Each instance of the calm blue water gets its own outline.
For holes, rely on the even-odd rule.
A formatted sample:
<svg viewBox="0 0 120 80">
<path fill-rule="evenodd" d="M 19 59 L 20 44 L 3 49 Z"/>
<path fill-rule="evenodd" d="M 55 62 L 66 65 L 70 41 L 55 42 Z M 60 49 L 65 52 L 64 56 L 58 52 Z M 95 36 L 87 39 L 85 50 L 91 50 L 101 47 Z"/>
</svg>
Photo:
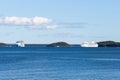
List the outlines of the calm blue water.
<svg viewBox="0 0 120 80">
<path fill-rule="evenodd" d="M 0 80 L 120 80 L 120 48 L 90 48 L 72 47 L 58 47 L 60 48 L 54 47 L 39 47 L 41 46 L 34 47 L 31 46 L 23 48 L 15 47 L 0 47 Z"/>
</svg>

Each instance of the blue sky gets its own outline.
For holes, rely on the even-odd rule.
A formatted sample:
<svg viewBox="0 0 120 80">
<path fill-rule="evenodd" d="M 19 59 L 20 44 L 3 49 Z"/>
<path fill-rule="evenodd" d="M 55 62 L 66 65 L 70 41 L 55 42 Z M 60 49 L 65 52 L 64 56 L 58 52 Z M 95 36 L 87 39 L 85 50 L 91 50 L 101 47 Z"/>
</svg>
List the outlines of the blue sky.
<svg viewBox="0 0 120 80">
<path fill-rule="evenodd" d="M 120 18 L 120 0 L 10 0 L 0 0 L 0 42 L 10 43 L 14 43 L 19 40 L 22 40 L 26 42 L 24 43 L 50 43 L 54 42 L 63 41 L 73 44 L 79 43 L 86 41 L 102 41 L 107 40 L 120 41 L 120 36 L 119 38 L 120 30 L 120 22 L 119 24 Z"/>
</svg>

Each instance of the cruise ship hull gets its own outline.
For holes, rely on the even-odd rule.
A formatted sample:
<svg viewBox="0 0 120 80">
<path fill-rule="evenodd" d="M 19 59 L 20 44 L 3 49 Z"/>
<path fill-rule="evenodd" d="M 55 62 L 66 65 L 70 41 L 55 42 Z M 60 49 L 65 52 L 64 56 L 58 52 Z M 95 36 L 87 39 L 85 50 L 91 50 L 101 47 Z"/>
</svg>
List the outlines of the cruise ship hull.
<svg viewBox="0 0 120 80">
<path fill-rule="evenodd" d="M 81 45 L 81 47 L 98 47 L 98 45 Z"/>
<path fill-rule="evenodd" d="M 91 43 L 87 42 L 85 42 L 81 44 L 81 47 L 98 47 L 98 44 L 95 42 L 89 42 Z"/>
</svg>

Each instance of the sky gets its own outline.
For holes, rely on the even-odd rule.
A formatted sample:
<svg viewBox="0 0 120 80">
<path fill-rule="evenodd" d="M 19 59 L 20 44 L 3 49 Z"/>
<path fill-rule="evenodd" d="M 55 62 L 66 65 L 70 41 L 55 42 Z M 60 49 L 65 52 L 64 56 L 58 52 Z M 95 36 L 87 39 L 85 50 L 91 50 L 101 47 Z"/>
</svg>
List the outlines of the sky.
<svg viewBox="0 0 120 80">
<path fill-rule="evenodd" d="M 119 37 L 120 31 L 120 4 L 120 0 L 0 0 L 0 42 L 9 43 L 16 43 L 16 41 L 22 40 L 26 43 L 45 44 L 62 41 L 72 44 L 79 44 L 85 41 L 91 42 L 92 41 L 97 41 L 95 42 L 102 41 L 111 40 L 116 41 L 120 41 L 120 35 Z"/>
</svg>

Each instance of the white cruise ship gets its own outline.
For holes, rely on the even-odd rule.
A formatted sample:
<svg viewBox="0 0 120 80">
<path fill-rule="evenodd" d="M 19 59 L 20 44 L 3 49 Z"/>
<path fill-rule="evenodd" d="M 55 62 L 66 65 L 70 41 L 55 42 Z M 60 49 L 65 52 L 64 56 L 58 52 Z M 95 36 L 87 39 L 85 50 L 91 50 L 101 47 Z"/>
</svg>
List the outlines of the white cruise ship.
<svg viewBox="0 0 120 80">
<path fill-rule="evenodd" d="M 98 47 L 98 44 L 96 42 L 92 41 L 93 42 L 85 42 L 81 44 L 81 47 Z"/>
<path fill-rule="evenodd" d="M 18 41 L 15 43 L 19 46 L 17 47 L 25 47 L 24 41 L 20 40 L 22 41 Z"/>
</svg>

